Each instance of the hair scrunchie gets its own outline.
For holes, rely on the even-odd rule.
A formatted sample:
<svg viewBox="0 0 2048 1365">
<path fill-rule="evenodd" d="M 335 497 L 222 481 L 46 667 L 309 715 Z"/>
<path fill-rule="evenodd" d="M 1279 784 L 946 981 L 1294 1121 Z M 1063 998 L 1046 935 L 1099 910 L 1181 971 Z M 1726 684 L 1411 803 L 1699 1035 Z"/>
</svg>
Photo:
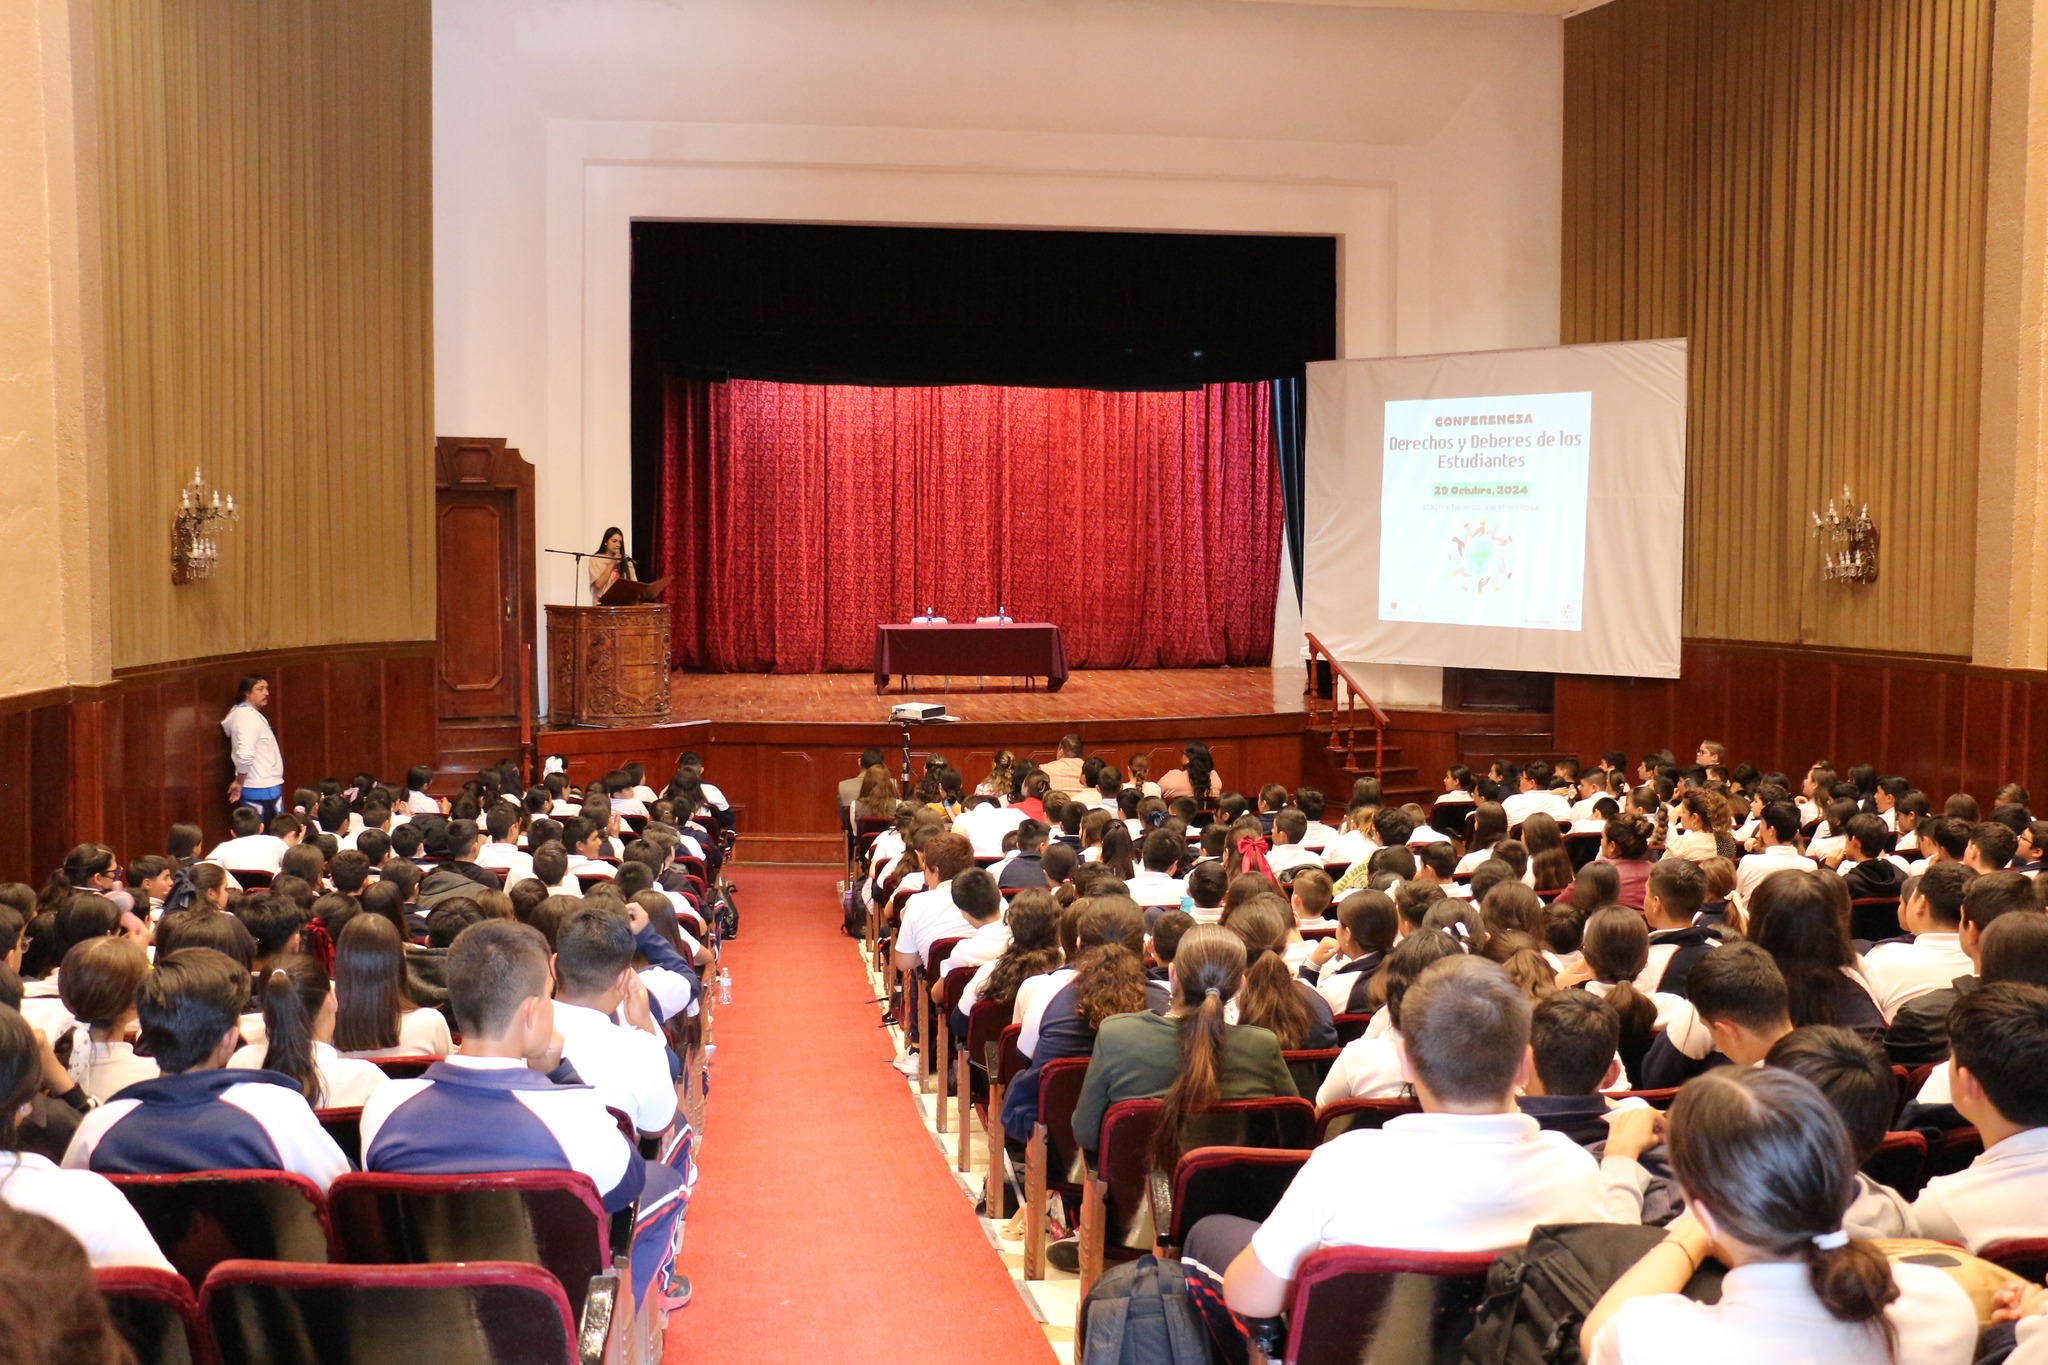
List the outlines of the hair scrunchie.
<svg viewBox="0 0 2048 1365">
<path fill-rule="evenodd" d="M 1818 1249 L 1825 1251 L 1840 1249 L 1848 1245 L 1850 1238 L 1846 1230 L 1838 1229 L 1833 1231 L 1814 1235 L 1811 1240 Z"/>
<path fill-rule="evenodd" d="M 1213 986 L 1205 989 L 1205 996 L 1209 998 L 1215 998 L 1220 999 L 1220 988 Z"/>
</svg>

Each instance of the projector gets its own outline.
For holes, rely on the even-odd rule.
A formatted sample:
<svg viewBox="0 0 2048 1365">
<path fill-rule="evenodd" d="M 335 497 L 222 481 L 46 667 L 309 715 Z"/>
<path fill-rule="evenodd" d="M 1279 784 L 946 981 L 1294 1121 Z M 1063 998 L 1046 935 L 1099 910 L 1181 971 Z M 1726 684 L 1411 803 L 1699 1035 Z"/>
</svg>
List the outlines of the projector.
<svg viewBox="0 0 2048 1365">
<path fill-rule="evenodd" d="M 939 720 L 946 715 L 944 706 L 939 704 L 909 702 L 894 705 L 891 712 L 892 721 L 921 722 Z"/>
</svg>

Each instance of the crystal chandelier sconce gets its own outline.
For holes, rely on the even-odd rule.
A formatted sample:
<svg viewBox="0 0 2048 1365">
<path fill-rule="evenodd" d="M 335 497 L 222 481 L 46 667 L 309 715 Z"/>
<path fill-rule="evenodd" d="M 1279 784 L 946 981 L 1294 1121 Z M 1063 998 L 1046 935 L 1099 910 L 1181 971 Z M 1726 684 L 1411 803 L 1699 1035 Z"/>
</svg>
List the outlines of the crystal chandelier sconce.
<svg viewBox="0 0 2048 1365">
<path fill-rule="evenodd" d="M 191 482 L 180 489 L 180 504 L 173 521 L 171 559 L 173 584 L 185 584 L 209 578 L 219 560 L 218 528 L 240 520 L 233 495 L 222 496 L 218 489 L 209 489 L 196 466 Z"/>
<path fill-rule="evenodd" d="M 1878 579 L 1879 534 L 1866 505 L 1857 505 L 1845 484 L 1838 503 L 1831 498 L 1825 517 L 1818 513 L 1812 513 L 1813 535 L 1821 544 L 1823 580 L 1829 582 L 1871 584 Z"/>
</svg>

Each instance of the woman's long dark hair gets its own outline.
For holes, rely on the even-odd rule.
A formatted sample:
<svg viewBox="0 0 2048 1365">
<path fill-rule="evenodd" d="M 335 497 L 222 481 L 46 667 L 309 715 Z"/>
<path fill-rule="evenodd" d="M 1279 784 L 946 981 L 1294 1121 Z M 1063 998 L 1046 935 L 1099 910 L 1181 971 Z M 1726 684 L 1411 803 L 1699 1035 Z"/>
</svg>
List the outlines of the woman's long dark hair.
<svg viewBox="0 0 2048 1365">
<path fill-rule="evenodd" d="M 267 1037 L 263 1069 L 286 1075 L 296 1083 L 310 1105 L 320 1105 L 321 1083 L 313 1054 L 314 1024 L 333 985 L 326 971 L 310 956 L 293 954 L 273 959 L 266 972 L 260 996 Z"/>
<path fill-rule="evenodd" d="M 626 558 L 626 549 L 622 529 L 617 526 L 611 526 L 606 528 L 601 536 L 598 548 L 591 553 L 596 556 L 601 556 L 607 553 L 605 546 L 615 534 L 620 538 L 620 549 L 619 554 L 622 561 Z"/>
<path fill-rule="evenodd" d="M 1214 804 L 1211 792 L 1214 764 L 1209 748 L 1205 742 L 1189 741 L 1183 747 L 1186 772 L 1194 799 L 1201 808 L 1209 808 Z"/>
<path fill-rule="evenodd" d="M 1854 953 L 1831 890 L 1846 889 L 1833 873 L 1790 869 L 1767 876 L 1757 887 L 1748 905 L 1750 939 L 1766 950 L 1777 963 L 1786 983 L 1788 1012 L 1793 1026 L 1840 1023 L 1838 1003 L 1843 984 L 1842 970 L 1854 964 Z M 1823 881 L 1823 877 L 1833 879 L 1834 889 Z"/>
<path fill-rule="evenodd" d="M 1183 936 L 1174 954 L 1173 973 L 1180 1012 L 1175 1022 L 1180 1069 L 1164 1095 L 1150 1150 L 1153 1169 L 1172 1172 L 1180 1155 L 1180 1126 L 1187 1117 L 1207 1111 L 1220 1099 L 1220 1075 L 1226 1039 L 1225 1006 L 1245 982 L 1246 953 L 1239 936 L 1219 926 L 1198 925 Z"/>
<path fill-rule="evenodd" d="M 378 1051 L 398 1045 L 401 1016 L 411 1002 L 406 988 L 403 941 L 390 921 L 377 914 L 368 913 L 356 916 L 344 930 L 336 949 L 334 983 L 337 1005 L 334 1045 L 343 1053 Z"/>
<path fill-rule="evenodd" d="M 1870 1325 L 1891 1361 L 1897 1359 L 1897 1334 L 1884 1309 L 1900 1296 L 1888 1259 L 1870 1241 L 1846 1240 L 1839 1246 L 1822 1248 L 1815 1238 L 1834 1238 L 1857 1191 L 1852 1141 L 1839 1114 L 1813 1083 L 1788 1069 L 1722 1067 L 1688 1081 L 1671 1109 L 1668 1142 L 1672 1172 L 1689 1202 L 1705 1206 L 1718 1230 L 1776 1260 L 1804 1264 L 1815 1295 L 1835 1320 Z"/>
</svg>

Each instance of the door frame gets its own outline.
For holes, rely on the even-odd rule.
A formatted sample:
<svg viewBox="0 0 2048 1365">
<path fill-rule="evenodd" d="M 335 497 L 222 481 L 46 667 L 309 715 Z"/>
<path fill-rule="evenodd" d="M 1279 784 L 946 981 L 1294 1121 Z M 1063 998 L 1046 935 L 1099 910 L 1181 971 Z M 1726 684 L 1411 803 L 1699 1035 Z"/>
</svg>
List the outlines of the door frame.
<svg viewBox="0 0 2048 1365">
<path fill-rule="evenodd" d="M 522 676 L 514 691 L 518 699 L 520 741 L 531 781 L 539 690 L 537 658 L 538 622 L 535 467 L 503 438 L 436 437 L 434 457 L 437 518 L 441 491 L 510 492 L 513 496 L 513 518 L 516 540 L 513 584 L 519 648 L 516 663 Z M 436 669 L 436 717 L 439 713 L 440 669 Z"/>
</svg>

